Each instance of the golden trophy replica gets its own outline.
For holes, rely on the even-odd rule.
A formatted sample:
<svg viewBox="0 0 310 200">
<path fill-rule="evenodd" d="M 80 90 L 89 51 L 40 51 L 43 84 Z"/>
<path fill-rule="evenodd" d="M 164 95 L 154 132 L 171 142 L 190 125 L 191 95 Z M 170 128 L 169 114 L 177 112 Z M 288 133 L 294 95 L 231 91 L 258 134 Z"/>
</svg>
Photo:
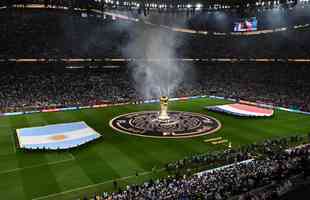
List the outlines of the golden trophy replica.
<svg viewBox="0 0 310 200">
<path fill-rule="evenodd" d="M 160 107 L 159 118 L 158 116 L 159 121 L 167 121 L 171 118 L 168 115 L 168 102 L 169 98 L 166 96 L 161 96 L 160 99 Z"/>
</svg>

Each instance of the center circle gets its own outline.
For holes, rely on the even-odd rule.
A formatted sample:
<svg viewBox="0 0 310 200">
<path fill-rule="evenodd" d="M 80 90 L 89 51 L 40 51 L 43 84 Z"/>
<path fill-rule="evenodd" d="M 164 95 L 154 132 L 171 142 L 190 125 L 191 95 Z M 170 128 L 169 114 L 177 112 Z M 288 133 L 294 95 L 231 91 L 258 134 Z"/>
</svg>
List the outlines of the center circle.
<svg viewBox="0 0 310 200">
<path fill-rule="evenodd" d="M 113 129 L 123 133 L 139 136 L 145 137 L 162 138 L 187 138 L 200 136 L 213 133 L 221 128 L 221 123 L 217 119 L 203 114 L 187 112 L 178 111 L 174 111 L 168 112 L 169 120 L 162 121 L 158 119 L 159 115 L 159 111 L 144 111 L 140 112 L 130 113 L 118 116 L 114 118 L 110 121 L 110 125 Z"/>
</svg>

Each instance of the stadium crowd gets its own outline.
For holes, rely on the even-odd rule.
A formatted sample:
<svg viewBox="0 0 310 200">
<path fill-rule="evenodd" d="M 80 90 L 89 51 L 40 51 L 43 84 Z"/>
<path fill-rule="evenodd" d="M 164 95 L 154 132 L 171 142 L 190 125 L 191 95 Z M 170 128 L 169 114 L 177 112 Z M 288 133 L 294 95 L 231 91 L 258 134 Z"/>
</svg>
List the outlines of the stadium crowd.
<svg viewBox="0 0 310 200">
<path fill-rule="evenodd" d="M 190 156 L 178 161 L 167 164 L 166 169 L 169 171 L 175 171 L 175 172 L 189 168 L 194 169 L 200 166 L 211 166 L 209 165 L 218 166 L 222 166 L 250 159 L 256 157 L 261 157 L 261 155 L 273 156 L 273 152 L 278 152 L 279 150 L 288 149 L 296 145 L 305 142 L 304 137 L 300 136 L 291 136 L 293 137 L 268 140 L 261 142 L 263 143 L 252 144 L 246 145 L 236 149 L 229 149 L 224 151 L 216 152 L 212 152 L 204 154 Z"/>
<path fill-rule="evenodd" d="M 129 99 L 130 93 L 128 80 L 126 82 L 126 73 L 119 73 L 118 70 L 104 70 L 104 73 L 99 73 L 95 71 L 65 70 L 53 71 L 49 69 L 33 70 L 27 69 L 4 71 L 0 72 L 1 76 L 0 79 L 2 83 L 0 87 L 1 88 L 0 95 L 0 104 L 1 110 L 14 110 L 43 108 L 56 107 L 91 105 L 101 104 L 107 102 L 123 101 L 123 98 Z"/>
<path fill-rule="evenodd" d="M 306 58 L 309 54 L 309 43 L 308 41 L 309 29 L 295 30 L 289 30 L 281 32 L 247 36 L 211 35 L 191 34 L 177 33 L 162 29 L 158 26 L 151 26 L 147 25 L 142 22 L 134 22 L 122 20 L 113 20 L 111 16 L 84 12 L 72 12 L 60 10 L 20 9 L 0 10 L 0 30 L 2 34 L 0 36 L 0 58 L 10 59 L 11 58 L 117 58 L 128 57 L 123 54 L 123 49 L 128 45 L 136 38 L 143 37 L 146 30 L 158 29 L 168 34 L 172 34 L 176 41 L 178 54 L 177 57 L 182 58 L 279 58 L 283 59 L 292 58 Z M 309 18 L 305 17 L 299 21 L 299 24 L 307 23 Z M 159 22 L 165 22 L 162 18 Z"/>
<path fill-rule="evenodd" d="M 14 65 L 3 66 L 3 70 L 0 73 L 0 108 L 1 112 L 39 109 L 46 108 L 74 106 L 82 106 L 118 102 L 131 102 L 138 101 L 149 98 L 139 91 L 139 88 L 143 83 L 133 79 L 134 67 L 128 66 L 120 66 L 110 69 L 98 67 L 98 69 L 94 69 L 94 66 L 82 69 L 71 68 L 71 69 L 66 68 L 62 65 L 51 64 L 50 66 Z M 308 77 L 310 73 L 309 68 L 305 65 L 267 64 L 210 64 L 203 63 L 190 66 L 191 71 L 186 72 L 187 76 L 177 88 L 178 89 L 169 95 L 175 97 L 202 95 L 215 95 L 224 97 L 269 103 L 276 105 L 308 111 L 310 111 L 310 83 Z"/>
<path fill-rule="evenodd" d="M 13 9 L 1 10 L 0 15 L 0 47 L 0 59 L 31 58 L 119 58 L 124 56 L 124 49 L 131 40 L 150 27 L 144 24 L 118 20 L 113 20 L 109 17 L 92 13 L 71 12 L 60 10 Z M 1 70 L 0 101 L 0 112 L 15 111 L 30 108 L 35 108 L 88 105 L 100 104 L 101 102 L 136 101 L 147 98 L 135 86 L 144 83 L 138 83 L 131 79 L 130 69 L 97 71 L 86 70 L 82 71 L 64 70 L 55 71 L 11 69 L 9 64 L 9 70 Z M 254 101 L 259 101 L 306 111 L 310 111 L 309 70 L 306 64 L 292 65 L 284 62 L 279 64 L 266 64 L 249 63 L 245 64 L 201 64 L 195 65 L 195 79 L 183 81 L 170 96 L 214 95 Z M 308 29 L 303 31 L 290 31 L 252 36 L 211 36 L 184 34 L 175 34 L 178 57 L 203 58 L 223 57 L 244 58 L 303 58 L 309 55 Z M 6 64 L 2 62 L 4 69 Z"/>
<path fill-rule="evenodd" d="M 242 163 L 235 161 L 233 165 L 219 169 L 198 174 L 190 175 L 176 175 L 161 179 L 148 181 L 141 185 L 136 185 L 128 186 L 123 190 L 119 188 L 119 192 L 98 194 L 93 198 L 98 200 L 105 199 L 109 200 L 142 199 L 177 199 L 181 200 L 198 199 L 218 200 L 223 199 L 253 200 L 258 199 L 263 200 L 276 199 L 290 190 L 293 186 L 291 177 L 302 176 L 306 180 L 309 175 L 310 169 L 310 145 L 304 145 L 287 150 L 288 144 L 292 141 L 298 141 L 298 137 L 294 137 L 287 139 L 269 140 L 255 147 L 260 149 L 268 153 L 263 155 L 259 158 Z"/>
<path fill-rule="evenodd" d="M 280 196 L 293 186 L 289 178 L 300 174 L 309 175 L 310 145 L 286 151 L 289 142 L 285 140 L 269 140 L 260 145 L 253 144 L 244 149 L 227 151 L 219 154 L 210 154 L 193 156 L 167 165 L 167 170 L 176 171 L 198 165 L 206 165 L 213 163 L 220 165 L 236 163 L 232 166 L 200 175 L 176 175 L 161 179 L 148 181 L 141 185 L 132 185 L 113 193 L 105 193 L 95 196 L 95 199 L 117 200 L 138 199 L 156 200 L 161 199 L 212 199 L 219 200 L 237 196 L 240 200 L 255 199 L 268 200 Z M 148 27 L 144 24 L 137 24 L 130 22 L 123 22 L 107 19 L 102 15 L 45 10 L 41 11 L 10 9 L 0 11 L 0 59 L 31 58 L 122 58 L 123 49 L 136 34 Z M 3 61 L 1 65 L 0 78 L 0 112 L 27 110 L 55 107 L 79 106 L 118 102 L 134 102 L 149 98 L 135 87 L 142 84 L 131 78 L 133 71 L 130 66 L 121 66 L 114 68 L 105 68 L 90 66 L 71 67 L 67 64 L 51 64 L 46 67 L 8 64 Z M 273 64 L 267 63 L 254 63 L 192 63 L 192 74 L 187 74 L 189 78 L 184 80 L 170 96 L 176 97 L 202 95 L 215 95 L 230 98 L 269 103 L 276 105 L 310 111 L 310 69 L 307 65 L 299 64 L 298 65 L 283 63 Z M 194 58 L 282 58 L 306 58 L 310 54 L 309 30 L 300 31 L 292 30 L 277 33 L 249 36 L 213 36 L 176 34 L 178 56 Z M 267 185 L 273 188 L 257 193 L 252 191 Z M 240 164 L 236 162 L 252 158 L 256 159 Z"/>
<path fill-rule="evenodd" d="M 103 20 L 101 15 L 92 14 L 92 17 L 88 17 L 87 13 L 83 13 L 86 17 L 82 17 L 82 12 L 73 13 L 67 11 L 55 10 L 21 9 L 0 11 L 0 32 L 1 30 L 0 40 L 1 44 L 0 49 L 0 58 L 10 59 L 11 58 L 94 58 L 119 57 L 123 46 L 127 43 L 129 37 L 126 28 L 131 22 L 116 23 L 111 18 Z"/>
</svg>

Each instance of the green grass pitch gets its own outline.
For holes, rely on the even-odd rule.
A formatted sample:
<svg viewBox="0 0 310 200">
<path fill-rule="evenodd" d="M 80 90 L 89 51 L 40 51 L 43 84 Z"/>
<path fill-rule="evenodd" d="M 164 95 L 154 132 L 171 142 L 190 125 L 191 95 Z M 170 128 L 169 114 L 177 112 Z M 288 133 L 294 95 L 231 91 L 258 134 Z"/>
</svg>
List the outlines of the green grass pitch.
<svg viewBox="0 0 310 200">
<path fill-rule="evenodd" d="M 262 140 L 268 138 L 280 137 L 299 134 L 307 134 L 310 130 L 310 116 L 280 111 L 276 111 L 274 118 L 244 119 L 207 111 L 203 106 L 227 103 L 227 101 L 204 98 L 185 102 L 171 102 L 169 110 L 177 110 L 204 113 L 214 117 L 222 122 L 222 130 L 206 136 L 188 139 L 153 139 L 127 135 L 113 131 L 109 126 L 109 120 L 118 115 L 138 111 L 159 109 L 159 104 L 130 105 L 97 109 L 91 109 L 53 113 L 40 113 L 28 115 L 5 117 L 0 118 L 0 199 L 20 200 L 31 199 L 39 200 L 44 199 L 75 199 L 89 193 L 110 190 L 114 187 L 111 180 L 117 179 L 119 183 L 123 184 L 140 182 L 156 175 L 149 173 L 154 166 L 159 169 L 169 162 L 184 158 L 189 155 L 207 152 L 227 148 L 222 145 L 213 145 L 204 143 L 203 139 L 222 136 L 232 142 L 233 147 Z M 15 130 L 19 128 L 76 121 L 83 121 L 100 133 L 104 134 L 104 139 L 78 149 L 55 153 L 51 152 L 46 153 L 38 152 L 25 153 L 16 148 L 16 141 Z M 139 177 L 135 176 L 135 172 L 139 172 Z"/>
</svg>

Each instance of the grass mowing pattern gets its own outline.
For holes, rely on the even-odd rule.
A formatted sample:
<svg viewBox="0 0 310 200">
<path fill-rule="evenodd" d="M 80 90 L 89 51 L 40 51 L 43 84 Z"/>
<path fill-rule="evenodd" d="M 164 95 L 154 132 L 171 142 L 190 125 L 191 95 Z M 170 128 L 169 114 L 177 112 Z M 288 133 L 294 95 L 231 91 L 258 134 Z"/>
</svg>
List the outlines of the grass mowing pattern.
<svg viewBox="0 0 310 200">
<path fill-rule="evenodd" d="M 223 145 L 214 145 L 203 143 L 204 139 L 221 136 L 231 141 L 233 146 L 256 142 L 269 138 L 280 137 L 299 134 L 307 134 L 310 130 L 310 116 L 280 111 L 276 111 L 273 118 L 242 119 L 217 113 L 209 112 L 202 107 L 226 103 L 228 101 L 203 98 L 185 102 L 171 102 L 169 109 L 176 110 L 203 113 L 215 117 L 222 123 L 222 129 L 211 135 L 188 139 L 155 139 L 131 136 L 113 131 L 109 126 L 109 120 L 118 115 L 133 112 L 158 109 L 159 104 L 130 105 L 98 109 L 92 109 L 54 113 L 40 113 L 28 115 L 5 117 L 0 118 L 0 193 L 1 199 L 14 199 L 18 200 L 33 199 L 75 199 L 87 193 L 91 194 L 97 191 L 111 191 L 113 187 L 111 180 L 116 179 L 123 180 L 118 182 L 122 185 L 141 182 L 155 175 L 150 173 L 145 173 L 135 178 L 135 173 L 150 172 L 155 165 L 158 170 L 168 162 L 177 160 L 189 155 L 224 149 Z M 62 152 L 37 152 L 25 153 L 15 149 L 16 137 L 15 129 L 19 128 L 59 123 L 73 122 L 76 121 L 84 121 L 98 132 L 104 134 L 104 139 L 84 147 Z M 159 172 L 156 176 L 163 176 L 166 172 Z M 40 198 L 48 195 L 52 195 L 45 198 Z M 58 195 L 52 194 L 64 192 Z"/>
</svg>

